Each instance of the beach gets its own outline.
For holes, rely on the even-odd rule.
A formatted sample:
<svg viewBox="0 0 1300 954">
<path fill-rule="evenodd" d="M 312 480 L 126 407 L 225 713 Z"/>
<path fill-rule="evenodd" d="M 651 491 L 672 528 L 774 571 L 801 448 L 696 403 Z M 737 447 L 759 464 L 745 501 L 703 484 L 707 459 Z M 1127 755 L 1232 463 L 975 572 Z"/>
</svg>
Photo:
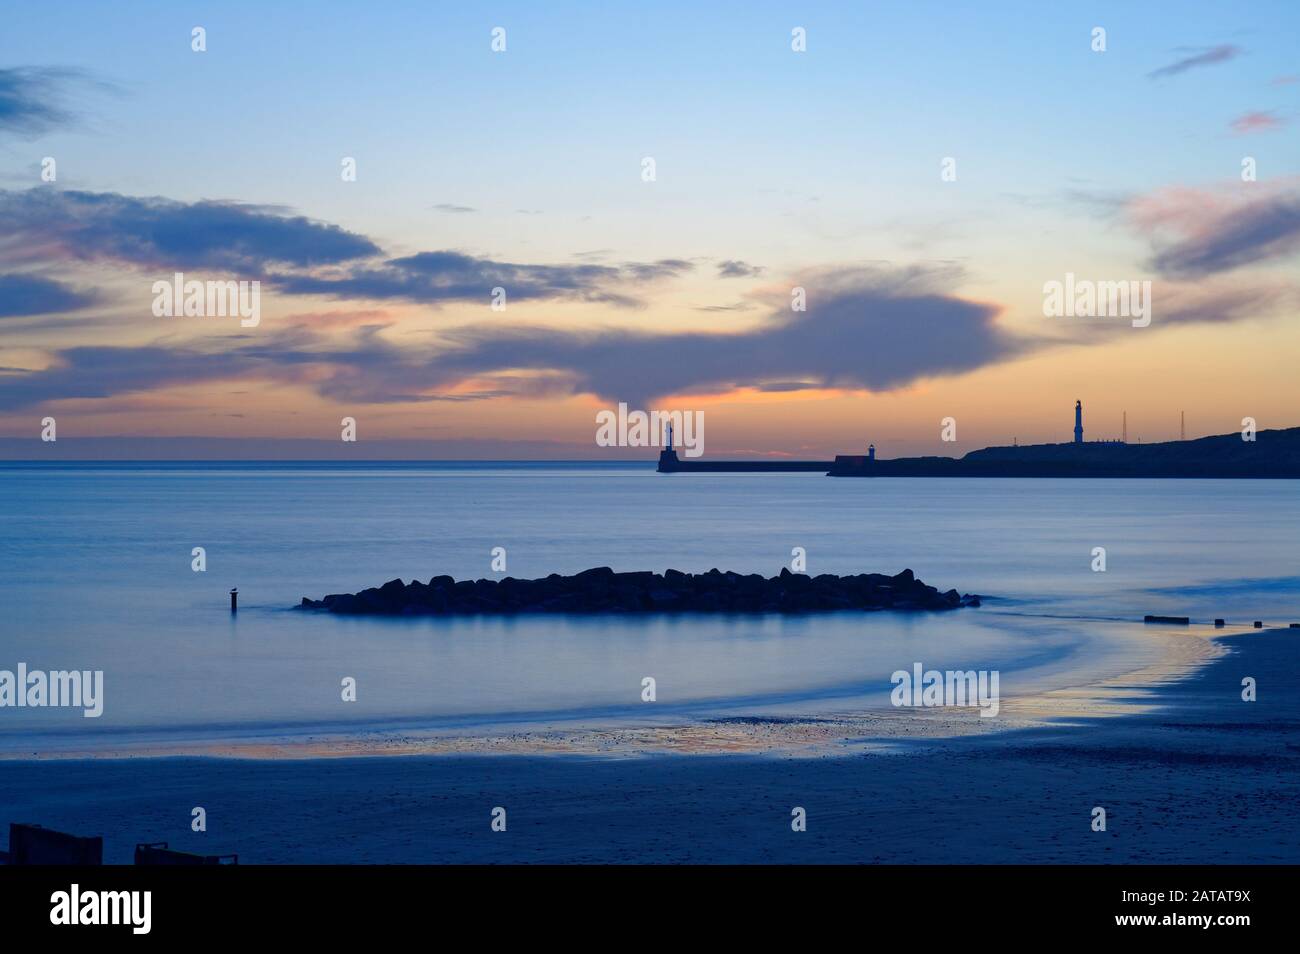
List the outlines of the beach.
<svg viewBox="0 0 1300 954">
<path fill-rule="evenodd" d="M 1287 692 L 1297 670 L 1298 631 L 1250 628 L 1294 622 L 1300 581 L 1291 568 L 1300 500 L 1279 481 L 1241 489 L 1216 481 L 838 481 L 802 474 L 695 475 L 683 482 L 637 465 L 382 465 L 348 467 L 268 464 L 83 465 L 1 468 L 0 533 L 1 670 L 103 672 L 94 718 L 73 706 L 0 710 L 0 839 L 11 821 L 104 837 L 104 861 L 129 864 L 136 843 L 155 842 L 250 863 L 733 862 L 1296 861 L 1296 709 Z M 799 546 L 812 573 L 900 572 L 982 597 L 982 604 L 940 612 L 554 614 L 455 618 L 351 617 L 294 610 L 300 598 L 431 576 L 535 578 L 587 569 L 779 572 Z M 998 674 L 997 715 L 966 705 L 895 705 L 890 674 L 917 669 Z M 1191 625 L 1143 625 L 1144 614 L 1191 616 Z M 1258 680 L 1258 702 L 1241 702 L 1243 676 Z M 508 550 L 508 571 L 490 567 L 495 546 Z M 191 831 L 193 808 L 206 810 L 207 832 Z M 1108 549 L 1106 572 L 1093 570 L 1096 545 Z M 792 831 L 793 809 L 806 810 L 807 831 Z M 206 570 L 194 570 L 192 547 L 205 546 Z M 1096 807 L 1107 810 L 1107 830 L 1091 830 Z M 506 831 L 490 828 L 496 807 L 506 809 Z M 239 585 L 239 612 L 229 612 L 228 589 Z"/>
<path fill-rule="evenodd" d="M 208 755 L 0 761 L 0 823 L 31 821 L 79 834 L 104 834 L 106 863 L 129 863 L 135 842 L 167 841 L 174 848 L 207 853 L 239 853 L 241 863 L 1045 863 L 1294 863 L 1300 859 L 1300 709 L 1291 690 L 1300 660 L 1300 635 L 1293 629 L 1238 632 L 1213 638 L 1215 649 L 1174 655 L 1105 685 L 1083 686 L 1007 707 L 1008 720 L 988 729 L 959 714 L 899 713 L 861 725 L 755 719 L 600 740 L 600 733 L 477 740 L 457 746 L 424 740 L 361 751 L 356 742 L 304 749 L 246 748 L 240 757 Z M 208 831 L 190 832 L 191 809 L 207 810 Z M 1259 701 L 1242 702 L 1241 679 L 1255 678 Z M 506 808 L 507 831 L 491 830 L 491 810 Z M 807 831 L 792 831 L 791 810 L 806 809 Z M 1106 808 L 1107 830 L 1092 831 L 1092 811 Z M 845 729 L 878 730 L 876 736 L 844 737 Z"/>
</svg>

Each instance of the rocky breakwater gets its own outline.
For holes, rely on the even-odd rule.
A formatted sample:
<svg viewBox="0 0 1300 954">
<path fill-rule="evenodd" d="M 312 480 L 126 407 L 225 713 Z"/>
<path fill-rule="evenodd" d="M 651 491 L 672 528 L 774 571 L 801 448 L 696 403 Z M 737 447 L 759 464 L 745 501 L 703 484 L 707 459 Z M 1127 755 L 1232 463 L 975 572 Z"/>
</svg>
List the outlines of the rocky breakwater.
<svg viewBox="0 0 1300 954">
<path fill-rule="evenodd" d="M 909 568 L 895 575 L 876 574 L 807 576 L 784 569 L 774 578 L 713 570 L 696 575 L 670 569 L 662 574 L 647 571 L 616 573 L 609 567 L 598 567 L 569 576 L 557 574 L 534 580 L 515 579 L 458 581 L 446 575 L 404 583 L 399 579 L 352 594 L 331 594 L 318 601 L 304 597 L 299 608 L 351 615 L 429 615 L 436 616 L 553 613 L 737 612 L 776 613 L 864 610 L 938 611 L 979 605 L 979 598 L 952 590 L 942 592 L 916 578 Z"/>
</svg>

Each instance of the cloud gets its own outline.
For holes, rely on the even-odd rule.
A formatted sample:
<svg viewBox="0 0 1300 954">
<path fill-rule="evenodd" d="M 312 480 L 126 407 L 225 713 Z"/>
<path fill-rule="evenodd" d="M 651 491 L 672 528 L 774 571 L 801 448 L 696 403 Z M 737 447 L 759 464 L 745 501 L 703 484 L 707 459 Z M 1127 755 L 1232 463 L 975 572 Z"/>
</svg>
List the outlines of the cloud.
<svg viewBox="0 0 1300 954">
<path fill-rule="evenodd" d="M 1148 73 L 1148 78 L 1154 79 L 1179 74 L 1195 68 L 1227 62 L 1244 52 L 1239 47 L 1229 44 L 1222 44 L 1207 48 Z"/>
<path fill-rule="evenodd" d="M 643 401 L 668 394 L 728 390 L 739 387 L 790 387 L 792 381 L 808 382 L 807 387 L 893 390 L 923 377 L 964 372 L 1018 353 L 1022 344 L 996 327 L 997 307 L 965 300 L 947 292 L 951 272 L 927 270 L 836 269 L 799 279 L 808 290 L 808 312 L 796 313 L 778 307 L 765 322 L 745 332 L 648 334 L 610 329 L 594 332 L 561 332 L 550 329 L 464 329 L 449 336 L 452 348 L 429 363 L 428 373 L 443 379 L 506 369 L 563 372 L 571 379 L 574 392 L 595 394 L 609 400 Z"/>
<path fill-rule="evenodd" d="M 634 280 L 639 281 L 651 281 L 675 277 L 693 270 L 694 266 L 691 262 L 681 259 L 661 259 L 650 263 L 625 263 L 619 268 Z"/>
<path fill-rule="evenodd" d="M 1258 111 L 1250 111 L 1236 118 L 1230 124 L 1233 131 L 1238 134 L 1247 134 L 1253 132 L 1271 130 L 1281 128 L 1283 124 L 1283 120 L 1272 112 Z"/>
<path fill-rule="evenodd" d="M 741 301 L 726 305 L 718 305 L 696 306 L 695 310 L 703 312 L 716 313 L 736 312 L 753 310 L 756 306 L 750 302 Z"/>
<path fill-rule="evenodd" d="M 1191 324 L 1226 324 L 1261 319 L 1270 319 L 1291 314 L 1300 306 L 1300 288 L 1286 280 L 1263 280 L 1253 277 L 1248 280 L 1215 279 L 1184 283 L 1173 281 L 1153 281 L 1150 298 L 1152 320 L 1148 330 L 1134 331 L 1128 320 L 1071 319 L 1055 322 L 1052 330 L 1060 335 L 1060 341 L 1075 344 L 1098 344 L 1110 339 L 1133 334 L 1149 334 L 1164 329 Z"/>
<path fill-rule="evenodd" d="M 50 401 L 107 397 L 196 381 L 233 378 L 254 369 L 257 363 L 239 352 L 215 355 L 185 349 L 153 345 L 141 347 L 76 347 L 57 352 L 51 365 L 45 369 L 0 374 L 0 408 L 9 409 L 39 405 Z"/>
<path fill-rule="evenodd" d="M 718 264 L 718 275 L 723 278 L 742 277 L 756 277 L 762 273 L 763 267 L 753 266 L 738 260 L 726 260 Z"/>
<path fill-rule="evenodd" d="M 1300 248 L 1300 193 L 1292 188 L 1287 191 L 1262 192 L 1258 198 L 1240 199 L 1237 194 L 1183 188 L 1162 190 L 1133 201 L 1128 211 L 1139 228 L 1151 233 L 1158 246 L 1150 265 L 1161 274 L 1185 278 L 1214 274 L 1291 256 Z"/>
<path fill-rule="evenodd" d="M 564 299 L 599 302 L 620 307 L 640 307 L 644 304 L 631 292 L 636 286 L 676 277 L 694 269 L 692 262 L 668 257 L 653 262 L 540 264 L 502 262 L 453 250 L 428 251 L 383 261 L 381 248 L 366 236 L 295 214 L 281 207 L 221 201 L 182 202 L 160 197 L 139 198 L 119 194 L 65 191 L 42 186 L 24 191 L 0 191 L 0 220 L 6 227 L 0 238 L 0 263 L 75 261 L 120 263 L 143 269 L 215 269 L 269 281 L 283 292 L 343 299 L 400 300 L 430 304 L 451 301 L 487 301 L 494 287 L 506 288 L 507 300 Z"/>
<path fill-rule="evenodd" d="M 769 300 L 773 307 L 766 320 L 740 333 L 681 332 L 650 334 L 614 329 L 569 332 L 531 328 L 464 328 L 446 335 L 449 348 L 423 363 L 412 379 L 442 386 L 490 373 L 543 371 L 575 392 L 645 407 L 666 395 L 708 394 L 744 388 L 775 392 L 822 389 L 892 391 L 926 378 L 966 373 L 1061 343 L 1048 337 L 1016 337 L 999 327 L 1000 306 L 961 298 L 953 290 L 963 274 L 953 267 L 882 267 L 835 268 L 797 277 L 808 293 L 808 312 L 792 313 L 783 289 Z M 1253 280 L 1210 287 L 1163 284 L 1154 291 L 1159 328 L 1194 322 L 1232 322 L 1272 316 L 1295 306 L 1300 296 L 1290 282 Z M 1082 323 L 1075 343 L 1084 343 Z"/>
<path fill-rule="evenodd" d="M 39 369 L 0 368 L 0 410 L 10 410 L 66 400 L 106 399 L 187 384 L 218 381 L 261 380 L 309 386 L 321 395 L 338 401 L 366 403 L 461 402 L 555 391 L 555 378 L 544 375 L 512 382 L 509 375 L 500 376 L 495 388 L 464 388 L 458 375 L 442 381 L 448 388 L 441 393 L 432 389 L 428 364 L 381 337 L 378 325 L 359 328 L 346 347 L 328 345 L 322 337 L 299 328 L 268 337 L 265 343 L 249 336 L 245 346 L 218 351 L 175 345 L 73 347 L 54 352 L 49 366 Z"/>
<path fill-rule="evenodd" d="M 444 213 L 457 214 L 472 213 L 477 211 L 475 208 L 471 207 L 447 203 L 439 203 L 430 208 Z"/>
<path fill-rule="evenodd" d="M 78 291 L 58 282 L 34 275 L 20 274 L 0 275 L 0 318 L 52 314 L 74 311 L 92 305 L 97 300 L 93 294 Z"/>
<path fill-rule="evenodd" d="M 259 274 L 274 266 L 307 267 L 345 262 L 379 253 L 378 247 L 365 237 L 331 225 L 287 214 L 280 208 L 221 201 L 180 202 L 159 197 L 137 198 L 114 193 L 92 193 L 39 187 L 20 192 L 0 191 L 0 216 L 7 234 L 0 242 L 0 258 L 12 261 L 66 258 L 78 260 L 120 262 L 144 267 L 209 268 Z"/>
<path fill-rule="evenodd" d="M 290 314 L 278 319 L 277 324 L 284 326 L 299 326 L 319 330 L 329 328 L 351 328 L 371 326 L 390 326 L 398 320 L 383 309 L 357 309 L 334 312 L 311 312 Z"/>
<path fill-rule="evenodd" d="M 896 389 L 923 377 L 965 372 L 1019 353 L 1029 345 L 1004 333 L 996 326 L 998 307 L 966 300 L 949 293 L 953 272 L 919 269 L 835 269 L 799 277 L 809 296 L 808 312 L 791 313 L 788 303 L 776 307 L 766 321 L 742 333 L 636 333 L 617 328 L 579 332 L 536 327 L 476 325 L 445 332 L 440 349 L 422 352 L 386 339 L 378 325 L 357 328 L 345 341 L 325 338 L 301 326 L 218 353 L 155 345 L 137 348 L 80 347 L 56 352 L 47 369 L 0 376 L 0 408 L 23 407 L 57 399 L 105 397 L 186 382 L 255 377 L 306 384 L 328 398 L 358 403 L 399 403 L 478 399 L 508 395 L 589 394 L 637 403 L 674 393 L 704 393 L 743 387 L 782 390 L 805 388 Z"/>
<path fill-rule="evenodd" d="M 817 388 L 817 383 L 812 381 L 774 381 L 761 384 L 755 389 L 769 393 L 783 393 Z"/>
<path fill-rule="evenodd" d="M 678 259 L 665 259 L 654 262 L 607 265 L 591 263 L 540 265 L 501 262 L 453 250 L 423 252 L 373 265 L 363 265 L 330 275 L 287 275 L 277 278 L 278 287 L 289 293 L 378 300 L 397 299 L 420 303 L 438 303 L 448 301 L 488 301 L 493 287 L 505 288 L 508 301 L 561 298 L 603 303 L 623 307 L 640 307 L 640 300 L 624 292 L 625 286 L 675 277 L 692 269 L 691 263 Z"/>
<path fill-rule="evenodd" d="M 1066 203 L 1088 209 L 1101 215 L 1109 217 L 1121 212 L 1132 198 L 1128 193 L 1115 190 L 1103 190 L 1073 187 L 1063 190 L 1060 195 Z"/>
<path fill-rule="evenodd" d="M 1210 287 L 1198 286 L 1193 288 L 1172 284 L 1161 284 L 1153 287 L 1152 297 L 1157 308 L 1153 322 L 1165 324 L 1188 323 L 1226 323 L 1271 317 L 1294 310 L 1300 302 L 1300 288 L 1283 281 L 1266 282 L 1251 281 L 1218 284 Z"/>
<path fill-rule="evenodd" d="M 8 131 L 25 136 L 38 136 L 52 129 L 71 123 L 73 117 L 62 105 L 63 93 L 68 84 L 84 76 L 76 71 L 47 68 L 0 68 L 0 132 Z"/>
<path fill-rule="evenodd" d="M 861 267 L 824 270 L 796 277 L 808 291 L 808 312 L 791 312 L 783 291 L 773 294 L 767 319 L 740 333 L 636 332 L 616 328 L 576 331 L 482 323 L 442 332 L 437 347 L 419 348 L 386 337 L 382 311 L 370 323 L 314 328 L 309 317 L 276 333 L 222 338 L 228 350 L 208 351 L 192 346 L 155 344 L 142 347 L 75 347 L 52 353 L 49 368 L 0 374 L 0 409 L 22 408 L 57 400 L 106 398 L 207 381 L 263 380 L 311 388 L 321 396 L 349 405 L 477 401 L 507 397 L 543 397 L 587 394 L 644 407 L 668 395 L 711 394 L 745 387 L 776 394 L 821 388 L 891 392 L 925 378 L 965 373 L 1055 345 L 1100 343 L 1129 328 L 1127 323 L 1076 322 L 1060 329 L 1064 337 L 1015 337 L 998 327 L 999 306 L 964 299 L 952 291 L 961 273 L 952 269 Z M 1211 286 L 1162 283 L 1153 290 L 1155 329 L 1193 322 L 1229 322 L 1269 317 L 1296 306 L 1300 293 L 1288 282 L 1251 279 Z"/>
</svg>

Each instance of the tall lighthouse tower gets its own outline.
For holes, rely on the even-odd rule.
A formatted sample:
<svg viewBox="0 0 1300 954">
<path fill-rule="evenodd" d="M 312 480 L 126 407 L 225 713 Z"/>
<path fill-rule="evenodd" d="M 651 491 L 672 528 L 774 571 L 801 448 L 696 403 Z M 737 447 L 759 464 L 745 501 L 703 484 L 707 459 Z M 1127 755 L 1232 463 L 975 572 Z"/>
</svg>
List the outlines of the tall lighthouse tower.
<svg viewBox="0 0 1300 954">
<path fill-rule="evenodd" d="M 1074 443 L 1079 444 L 1083 443 L 1082 409 L 1080 400 L 1076 400 L 1074 434 Z"/>
</svg>

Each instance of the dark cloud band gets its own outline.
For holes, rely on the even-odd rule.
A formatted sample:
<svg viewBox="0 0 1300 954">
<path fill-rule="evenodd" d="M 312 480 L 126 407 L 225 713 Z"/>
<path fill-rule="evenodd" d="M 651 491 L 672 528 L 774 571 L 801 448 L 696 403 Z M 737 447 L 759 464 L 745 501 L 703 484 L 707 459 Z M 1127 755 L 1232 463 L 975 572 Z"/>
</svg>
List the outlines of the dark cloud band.
<svg viewBox="0 0 1300 954">
<path fill-rule="evenodd" d="M 159 197 L 141 198 L 112 193 L 96 193 L 36 188 L 20 192 L 0 191 L 0 215 L 8 234 L 2 253 L 9 258 L 31 255 L 33 250 L 48 259 L 67 258 L 90 261 L 116 261 L 144 267 L 219 268 L 257 275 L 279 266 L 307 267 L 345 262 L 379 253 L 378 247 L 367 238 L 334 226 L 261 206 L 211 201 L 185 203 Z"/>
<path fill-rule="evenodd" d="M 61 283 L 35 275 L 15 274 L 0 276 L 0 318 L 64 313 L 81 309 L 93 304 L 96 298 L 93 294 L 77 291 Z"/>
</svg>

